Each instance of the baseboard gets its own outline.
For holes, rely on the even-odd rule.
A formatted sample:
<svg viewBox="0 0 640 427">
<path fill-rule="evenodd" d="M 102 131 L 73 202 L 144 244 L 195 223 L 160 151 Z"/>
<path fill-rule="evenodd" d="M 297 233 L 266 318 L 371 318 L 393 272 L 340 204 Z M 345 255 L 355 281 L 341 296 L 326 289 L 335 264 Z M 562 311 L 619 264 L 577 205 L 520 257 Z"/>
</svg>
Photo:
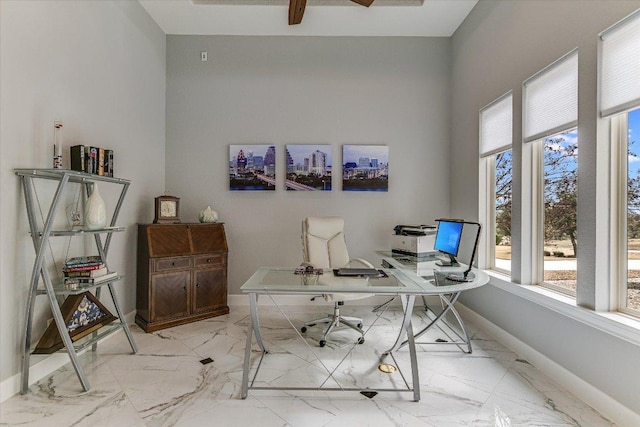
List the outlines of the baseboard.
<svg viewBox="0 0 640 427">
<path fill-rule="evenodd" d="M 29 379 L 30 385 L 49 375 L 70 362 L 69 356 L 65 353 L 54 353 L 31 365 L 29 373 Z M 19 373 L 8 378 L 0 383 L 0 403 L 6 400 L 19 393 L 21 388 L 21 374 Z M 125 315 L 125 321 L 129 324 L 133 324 L 135 316 L 135 310 Z M 98 342 L 103 342 L 120 333 L 122 329 L 106 337 Z M 89 351 L 88 348 L 79 354 Z M 36 356 L 31 356 L 35 358 Z"/>
<path fill-rule="evenodd" d="M 456 308 L 464 319 L 484 330 L 492 336 L 499 342 L 525 359 L 542 372 L 555 380 L 576 396 L 619 426 L 640 426 L 640 415 L 631 410 L 600 390 L 588 383 L 536 350 L 460 303 L 456 303 Z"/>
</svg>

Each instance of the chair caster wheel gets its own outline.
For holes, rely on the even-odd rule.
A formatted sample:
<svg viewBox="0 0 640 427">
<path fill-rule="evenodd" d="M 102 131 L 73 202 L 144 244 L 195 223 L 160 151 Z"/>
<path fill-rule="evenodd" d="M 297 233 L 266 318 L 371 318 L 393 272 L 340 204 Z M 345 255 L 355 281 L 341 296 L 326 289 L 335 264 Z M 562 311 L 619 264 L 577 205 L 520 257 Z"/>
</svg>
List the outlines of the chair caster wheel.
<svg viewBox="0 0 640 427">
<path fill-rule="evenodd" d="M 357 342 L 359 344 L 363 344 L 365 341 L 364 337 L 360 337 Z"/>
<path fill-rule="evenodd" d="M 307 331 L 307 327 L 305 326 L 304 325 L 301 329 L 301 332 L 304 333 Z"/>
<path fill-rule="evenodd" d="M 319 346 L 322 347 L 324 347 L 326 344 L 326 340 L 320 340 L 319 342 Z"/>
<path fill-rule="evenodd" d="M 362 323 L 358 323 L 357 326 L 360 330 L 361 329 L 363 328 L 363 324 Z"/>
</svg>

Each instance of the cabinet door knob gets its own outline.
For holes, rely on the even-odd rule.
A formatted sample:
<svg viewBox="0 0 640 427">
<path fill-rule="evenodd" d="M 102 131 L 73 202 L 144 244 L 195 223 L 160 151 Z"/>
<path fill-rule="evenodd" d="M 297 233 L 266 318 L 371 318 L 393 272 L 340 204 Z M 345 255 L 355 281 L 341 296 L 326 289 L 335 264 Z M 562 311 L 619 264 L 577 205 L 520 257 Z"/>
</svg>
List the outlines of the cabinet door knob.
<svg viewBox="0 0 640 427">
<path fill-rule="evenodd" d="M 209 263 L 213 261 L 211 260 L 213 259 L 209 258 L 207 259 L 207 263 Z"/>
<path fill-rule="evenodd" d="M 174 266 L 175 266 L 175 262 L 172 262 L 171 265 Z"/>
<path fill-rule="evenodd" d="M 183 286 L 183 288 L 186 292 L 187 289 L 187 286 L 185 286 L 187 285 Z"/>
<path fill-rule="evenodd" d="M 197 282 L 196 287 L 197 288 L 201 287 L 200 286 Z"/>
</svg>

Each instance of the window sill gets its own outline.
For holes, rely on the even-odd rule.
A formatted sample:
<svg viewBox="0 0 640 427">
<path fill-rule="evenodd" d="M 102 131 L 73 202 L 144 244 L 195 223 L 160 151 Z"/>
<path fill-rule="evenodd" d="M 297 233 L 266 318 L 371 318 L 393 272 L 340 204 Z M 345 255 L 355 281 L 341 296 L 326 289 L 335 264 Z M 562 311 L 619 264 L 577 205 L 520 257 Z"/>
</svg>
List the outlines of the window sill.
<svg viewBox="0 0 640 427">
<path fill-rule="evenodd" d="M 539 286 L 521 285 L 511 282 L 509 277 L 494 271 L 486 270 L 490 278 L 489 284 L 517 296 L 525 299 L 577 321 L 640 347 L 640 320 L 621 313 L 609 312 L 597 312 L 577 305 L 575 299 Z"/>
</svg>

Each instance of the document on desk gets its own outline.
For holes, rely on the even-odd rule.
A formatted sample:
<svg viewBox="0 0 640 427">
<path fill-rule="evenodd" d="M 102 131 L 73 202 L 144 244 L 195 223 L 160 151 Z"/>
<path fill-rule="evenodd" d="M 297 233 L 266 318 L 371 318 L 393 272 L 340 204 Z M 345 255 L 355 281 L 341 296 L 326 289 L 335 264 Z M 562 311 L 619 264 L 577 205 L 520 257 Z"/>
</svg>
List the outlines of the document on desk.
<svg viewBox="0 0 640 427">
<path fill-rule="evenodd" d="M 378 278 L 387 277 L 387 275 L 384 271 L 373 268 L 340 268 L 338 269 L 334 269 L 333 271 L 336 276 L 343 277 L 372 277 Z"/>
</svg>

